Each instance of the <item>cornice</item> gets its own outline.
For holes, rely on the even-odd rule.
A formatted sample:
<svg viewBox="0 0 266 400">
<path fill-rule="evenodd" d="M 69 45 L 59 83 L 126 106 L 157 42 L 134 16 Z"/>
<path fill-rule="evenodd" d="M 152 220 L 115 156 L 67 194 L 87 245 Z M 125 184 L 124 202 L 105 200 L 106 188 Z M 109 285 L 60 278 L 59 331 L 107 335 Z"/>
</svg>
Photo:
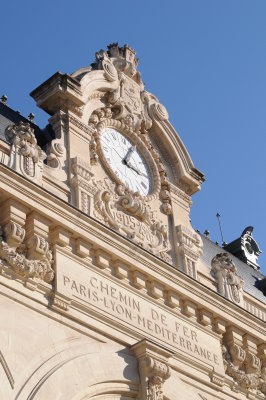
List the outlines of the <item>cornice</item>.
<svg viewBox="0 0 266 400">
<path fill-rule="evenodd" d="M 27 180 L 4 165 L 0 165 L 0 180 L 2 189 L 9 195 L 14 197 L 28 206 L 31 198 L 30 204 L 41 213 L 48 215 L 50 219 L 56 221 L 60 218 L 60 225 L 64 225 L 64 229 L 73 231 L 73 237 L 80 237 L 92 243 L 97 242 L 99 247 L 112 254 L 114 258 L 123 259 L 127 263 L 132 264 L 164 284 L 170 290 L 175 290 L 182 295 L 188 297 L 193 301 L 222 319 L 229 320 L 243 330 L 249 329 L 253 335 L 258 336 L 258 333 L 265 335 L 265 323 L 242 308 L 230 302 L 201 283 L 195 280 L 156 257 L 100 223 L 37 185 Z M 193 283 L 193 293 L 190 291 Z"/>
</svg>

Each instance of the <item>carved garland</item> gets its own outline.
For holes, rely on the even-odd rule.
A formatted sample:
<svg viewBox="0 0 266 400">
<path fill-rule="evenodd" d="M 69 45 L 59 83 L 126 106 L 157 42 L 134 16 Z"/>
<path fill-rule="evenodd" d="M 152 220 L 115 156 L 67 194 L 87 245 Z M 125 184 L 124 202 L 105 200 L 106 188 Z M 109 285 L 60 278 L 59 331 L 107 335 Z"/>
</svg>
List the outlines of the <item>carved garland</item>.
<svg viewBox="0 0 266 400">
<path fill-rule="evenodd" d="M 54 276 L 54 272 L 52 268 L 53 262 L 52 252 L 49 248 L 49 244 L 42 238 L 36 235 L 32 239 L 28 244 L 29 249 L 30 248 L 34 247 L 40 255 L 39 259 L 28 259 L 26 247 L 23 243 L 16 247 L 10 246 L 4 239 L 2 230 L 0 228 L 0 257 L 18 274 L 26 279 L 30 278 L 43 280 L 48 283 L 52 282 Z M 10 223 L 4 233 L 8 236 L 8 230 L 12 231 L 12 236 L 16 235 L 18 239 L 18 243 L 24 239 L 25 233 L 24 229 L 13 223 Z M 13 230 L 9 228 L 10 224 L 13 226 Z"/>
<path fill-rule="evenodd" d="M 112 228 L 117 231 L 145 249 L 158 256 L 168 263 L 172 262 L 171 256 L 168 253 L 170 246 L 167 230 L 164 224 L 158 220 L 150 209 L 149 205 L 145 204 L 142 197 L 137 194 L 133 194 L 125 189 L 124 186 L 118 186 L 117 191 L 105 180 L 105 182 L 99 182 L 100 190 L 95 194 L 94 201 L 94 213 L 96 218 L 102 220 Z M 105 185 L 105 189 L 100 187 Z"/>
<path fill-rule="evenodd" d="M 228 350 L 226 346 L 224 346 L 222 348 L 224 362 L 225 372 L 235 380 L 239 387 L 245 390 L 259 390 L 266 395 L 266 385 L 265 381 L 266 369 L 266 365 L 263 365 L 260 369 L 260 360 L 254 355 L 249 353 L 247 354 L 241 347 L 237 345 L 234 345 Z M 248 373 L 243 369 L 244 361 L 247 365 L 247 369 L 251 365 L 254 371 L 253 373 Z"/>
</svg>

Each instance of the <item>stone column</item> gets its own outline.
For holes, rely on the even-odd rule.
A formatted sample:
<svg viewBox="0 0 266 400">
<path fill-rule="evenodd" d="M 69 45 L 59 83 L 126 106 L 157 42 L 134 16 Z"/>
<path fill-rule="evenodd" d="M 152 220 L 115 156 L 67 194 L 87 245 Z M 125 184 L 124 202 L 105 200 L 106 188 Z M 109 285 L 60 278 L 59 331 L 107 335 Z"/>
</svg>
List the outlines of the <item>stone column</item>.
<svg viewBox="0 0 266 400">
<path fill-rule="evenodd" d="M 137 343 L 130 348 L 138 360 L 139 370 L 141 382 L 141 393 L 139 397 L 143 400 L 163 400 L 163 385 L 166 379 L 170 377 L 171 370 L 167 360 L 175 353 L 173 353 L 145 339 Z"/>
</svg>

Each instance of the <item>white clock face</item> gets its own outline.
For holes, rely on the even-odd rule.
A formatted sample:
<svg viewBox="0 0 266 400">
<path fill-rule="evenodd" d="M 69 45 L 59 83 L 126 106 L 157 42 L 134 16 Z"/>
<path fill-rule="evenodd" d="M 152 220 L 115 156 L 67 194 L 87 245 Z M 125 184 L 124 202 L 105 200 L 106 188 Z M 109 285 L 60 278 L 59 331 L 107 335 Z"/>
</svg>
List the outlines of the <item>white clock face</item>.
<svg viewBox="0 0 266 400">
<path fill-rule="evenodd" d="M 119 180 L 121 180 L 125 185 L 127 187 L 134 192 L 138 192 L 143 196 L 147 195 L 151 189 L 151 182 L 149 169 L 147 164 L 134 144 L 121 133 L 112 128 L 106 128 L 102 130 L 100 142 L 102 150 L 106 160 Z"/>
</svg>

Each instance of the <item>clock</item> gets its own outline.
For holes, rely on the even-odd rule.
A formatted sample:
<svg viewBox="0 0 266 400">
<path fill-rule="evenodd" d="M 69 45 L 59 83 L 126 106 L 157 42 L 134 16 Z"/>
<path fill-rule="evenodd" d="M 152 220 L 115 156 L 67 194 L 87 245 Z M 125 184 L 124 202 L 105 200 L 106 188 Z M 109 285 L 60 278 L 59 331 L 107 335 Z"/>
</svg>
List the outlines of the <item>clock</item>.
<svg viewBox="0 0 266 400">
<path fill-rule="evenodd" d="M 124 184 L 129 189 L 134 192 L 139 192 L 143 197 L 150 193 L 152 186 L 150 170 L 147 163 L 140 152 L 137 146 L 123 134 L 119 131 L 110 127 L 106 127 L 101 131 L 100 141 L 101 149 L 108 167 L 109 167 L 118 180 Z"/>
<path fill-rule="evenodd" d="M 250 242 L 246 242 L 245 245 L 246 250 L 250 253 L 248 254 L 253 254 L 253 248 Z"/>
</svg>

